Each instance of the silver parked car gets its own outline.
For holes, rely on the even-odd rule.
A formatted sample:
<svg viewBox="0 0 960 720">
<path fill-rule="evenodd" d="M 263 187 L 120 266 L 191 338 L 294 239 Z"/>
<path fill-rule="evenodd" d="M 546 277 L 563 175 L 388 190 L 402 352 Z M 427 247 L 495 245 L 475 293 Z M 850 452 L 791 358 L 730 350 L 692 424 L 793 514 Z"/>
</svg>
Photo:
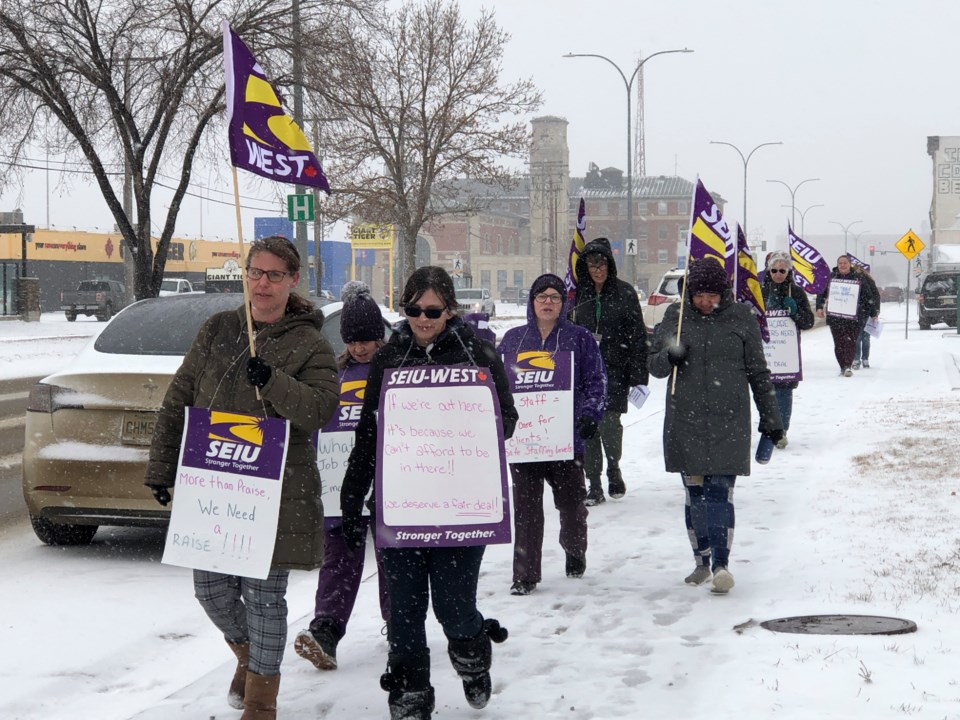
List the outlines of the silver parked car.
<svg viewBox="0 0 960 720">
<path fill-rule="evenodd" d="M 460 313 L 468 313 L 481 312 L 488 313 L 490 317 L 494 317 L 496 313 L 496 307 L 489 290 L 484 288 L 465 288 L 455 290 L 458 303 L 458 309 Z"/>
</svg>

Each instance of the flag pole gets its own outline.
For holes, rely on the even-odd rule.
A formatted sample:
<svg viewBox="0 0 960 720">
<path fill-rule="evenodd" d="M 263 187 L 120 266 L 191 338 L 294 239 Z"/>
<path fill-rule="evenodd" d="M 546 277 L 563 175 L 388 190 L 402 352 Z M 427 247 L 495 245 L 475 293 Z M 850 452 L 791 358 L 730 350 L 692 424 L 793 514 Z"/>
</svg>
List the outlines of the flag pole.
<svg viewBox="0 0 960 720">
<path fill-rule="evenodd" d="M 244 305 L 250 354 L 251 358 L 256 356 L 255 337 L 250 306 L 250 293 L 245 272 L 246 266 L 246 260 L 244 247 L 240 204 L 239 200 L 238 179 L 236 166 L 231 165 L 232 172 L 238 240 L 239 244 L 240 263 L 244 277 L 242 281 Z M 257 399 L 260 399 L 259 389 L 255 388 L 257 395 Z"/>
<path fill-rule="evenodd" d="M 689 268 L 690 254 L 688 249 L 685 262 L 683 281 L 683 286 L 680 301 L 680 305 L 675 343 L 679 345 L 682 326 L 683 314 L 687 292 L 687 276 Z M 678 371 L 678 366 L 674 365 L 672 372 L 671 395 L 672 397 L 675 393 Z"/>
</svg>

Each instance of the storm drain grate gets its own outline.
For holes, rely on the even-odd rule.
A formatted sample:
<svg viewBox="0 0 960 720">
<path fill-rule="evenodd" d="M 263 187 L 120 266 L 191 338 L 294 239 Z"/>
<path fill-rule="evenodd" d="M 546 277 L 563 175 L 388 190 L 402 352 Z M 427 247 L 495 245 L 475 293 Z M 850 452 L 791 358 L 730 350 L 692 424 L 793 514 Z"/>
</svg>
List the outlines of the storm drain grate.
<svg viewBox="0 0 960 720">
<path fill-rule="evenodd" d="M 912 621 L 900 618 L 864 615 L 827 614 L 790 617 L 765 621 L 759 624 L 770 631 L 786 633 L 835 635 L 893 635 L 910 633 L 917 631 L 917 625 Z"/>
</svg>

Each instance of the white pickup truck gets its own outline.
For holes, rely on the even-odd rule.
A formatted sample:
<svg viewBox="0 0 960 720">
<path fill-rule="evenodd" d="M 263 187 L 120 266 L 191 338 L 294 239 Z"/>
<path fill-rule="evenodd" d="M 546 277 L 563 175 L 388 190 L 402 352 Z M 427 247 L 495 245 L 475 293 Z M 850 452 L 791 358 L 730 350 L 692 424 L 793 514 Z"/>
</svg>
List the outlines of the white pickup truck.
<svg viewBox="0 0 960 720">
<path fill-rule="evenodd" d="M 185 293 L 193 292 L 193 288 L 190 281 L 182 278 L 164 278 L 161 283 L 159 294 L 160 297 Z"/>
</svg>

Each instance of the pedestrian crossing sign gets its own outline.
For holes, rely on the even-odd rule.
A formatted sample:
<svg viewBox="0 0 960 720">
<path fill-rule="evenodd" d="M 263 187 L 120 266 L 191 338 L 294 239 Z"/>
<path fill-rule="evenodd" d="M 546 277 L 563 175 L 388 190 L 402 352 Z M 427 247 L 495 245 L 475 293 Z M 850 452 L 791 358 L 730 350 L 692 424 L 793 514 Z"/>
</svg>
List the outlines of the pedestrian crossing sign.
<svg viewBox="0 0 960 720">
<path fill-rule="evenodd" d="M 911 229 L 898 240 L 895 246 L 908 260 L 912 259 L 925 248 L 925 244 L 920 239 Z"/>
</svg>

